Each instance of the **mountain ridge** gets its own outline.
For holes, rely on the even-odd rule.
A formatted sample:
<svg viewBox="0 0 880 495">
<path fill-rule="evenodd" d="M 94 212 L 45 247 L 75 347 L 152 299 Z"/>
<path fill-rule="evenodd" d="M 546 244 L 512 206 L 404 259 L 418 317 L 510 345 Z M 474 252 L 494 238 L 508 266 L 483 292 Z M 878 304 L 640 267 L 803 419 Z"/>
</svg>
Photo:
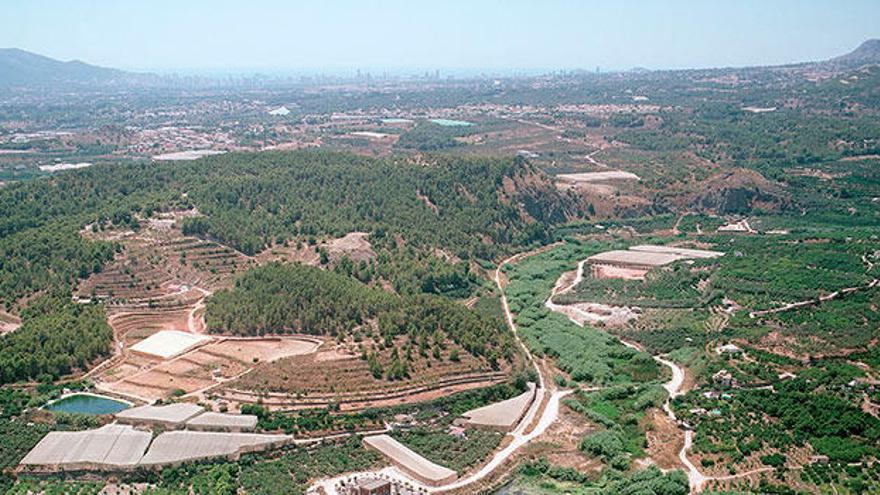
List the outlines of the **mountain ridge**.
<svg viewBox="0 0 880 495">
<path fill-rule="evenodd" d="M 76 59 L 67 61 L 63 61 L 15 47 L 0 48 L 0 87 L 43 86 L 79 87 L 86 86 L 118 86 L 152 84 L 156 83 L 162 79 L 154 74 L 129 72 L 120 69 L 98 66 Z M 851 52 L 819 62 L 807 62 L 806 65 L 819 64 L 849 65 L 880 63 L 880 38 L 871 38 L 863 42 Z M 645 69 L 635 68 L 632 72 L 640 72 Z"/>
<path fill-rule="evenodd" d="M 132 73 L 117 69 L 97 66 L 78 60 L 62 61 L 14 47 L 12 48 L 0 48 L 0 86 L 33 86 L 56 85 L 107 85 L 132 83 L 143 78 L 143 74 Z"/>
<path fill-rule="evenodd" d="M 872 38 L 861 43 L 857 48 L 850 52 L 830 59 L 830 62 L 841 63 L 880 63 L 880 38 Z"/>
</svg>

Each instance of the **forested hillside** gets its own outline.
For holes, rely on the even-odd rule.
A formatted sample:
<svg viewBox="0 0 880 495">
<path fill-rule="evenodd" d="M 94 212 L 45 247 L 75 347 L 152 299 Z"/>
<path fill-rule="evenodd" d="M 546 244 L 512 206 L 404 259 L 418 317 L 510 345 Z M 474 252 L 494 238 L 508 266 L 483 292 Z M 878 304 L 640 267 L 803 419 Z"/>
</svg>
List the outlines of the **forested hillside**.
<svg viewBox="0 0 880 495">
<path fill-rule="evenodd" d="M 348 331 L 353 324 L 378 317 L 382 332 L 391 337 L 406 333 L 430 335 L 438 329 L 473 354 L 493 361 L 510 357 L 511 346 L 499 321 L 487 320 L 439 296 L 416 296 L 424 292 L 465 298 L 473 281 L 466 263 L 451 265 L 434 258 L 430 251 L 437 248 L 463 259 L 490 259 L 517 246 L 545 239 L 550 228 L 578 211 L 573 199 L 559 194 L 539 171 L 518 160 L 442 158 L 431 164 L 321 152 L 230 154 L 187 163 L 162 164 L 140 163 L 94 167 L 0 189 L 0 299 L 6 309 L 22 314 L 23 326 L 0 341 L 9 351 L 3 354 L 1 381 L 61 376 L 108 353 L 112 337 L 99 307 L 75 307 L 66 302 L 78 281 L 101 270 L 122 248 L 121 243 L 93 241 L 82 236 L 80 230 L 137 229 L 153 212 L 196 208 L 202 215 L 185 221 L 185 232 L 228 244 L 250 255 L 284 242 L 314 242 L 315 238 L 340 236 L 353 231 L 368 231 L 381 249 L 377 263 L 356 265 L 347 260 L 336 265 L 336 274 L 297 269 L 289 273 L 275 265 L 241 279 L 239 290 L 216 295 L 208 316 L 213 329 L 245 334 L 297 331 L 336 335 Z M 388 282 L 404 299 L 370 288 L 346 274 L 363 281 Z M 33 297 L 51 293 L 53 304 L 41 304 L 36 311 L 25 310 Z M 301 306 L 279 303 L 279 294 L 299 299 Z"/>
<path fill-rule="evenodd" d="M 75 304 L 62 297 L 45 296 L 29 306 L 23 314 L 23 324 L 20 329 L 0 339 L 3 350 L 0 354 L 0 384 L 31 379 L 56 379 L 76 369 L 82 369 L 98 358 L 109 354 L 112 332 L 106 321 L 105 311 L 100 306 Z"/>
<path fill-rule="evenodd" d="M 428 165 L 391 159 L 381 160 L 345 154 L 314 152 L 230 154 L 183 164 L 137 164 L 101 166 L 0 189 L 0 299 L 9 308 L 20 298 L 51 287 L 70 288 L 77 279 L 99 270 L 113 255 L 113 246 L 82 240 L 76 232 L 89 223 L 137 228 L 139 219 L 150 215 L 153 211 L 195 207 L 204 215 L 187 221 L 185 232 L 218 240 L 251 255 L 277 242 L 321 236 L 339 236 L 356 230 L 372 232 L 379 237 L 399 237 L 411 245 L 442 248 L 462 257 L 491 258 L 517 245 L 545 238 L 550 226 L 578 212 L 574 200 L 556 192 L 544 176 L 524 162 L 511 160 L 445 158 Z"/>
<path fill-rule="evenodd" d="M 447 298 L 432 295 L 398 296 L 382 290 L 371 288 L 347 276 L 302 265 L 286 265 L 274 263 L 249 271 L 238 280 L 233 290 L 220 291 L 208 300 L 206 318 L 210 331 L 246 335 L 260 335 L 276 333 L 302 333 L 334 336 L 340 339 L 357 331 L 368 335 L 373 333 L 371 325 L 377 325 L 379 333 L 387 346 L 391 346 L 396 337 L 405 335 L 416 345 L 427 345 L 428 339 L 440 346 L 448 337 L 473 355 L 486 358 L 491 364 L 502 360 L 511 361 L 514 351 L 510 335 L 501 319 L 470 310 Z"/>
<path fill-rule="evenodd" d="M 355 230 L 399 235 L 417 245 L 442 246 L 464 257 L 472 255 L 486 259 L 504 251 L 503 246 L 531 241 L 545 235 L 548 224 L 562 221 L 575 212 L 569 201 L 554 190 L 548 180 L 534 181 L 540 173 L 525 162 L 511 160 L 442 158 L 431 164 L 416 164 L 400 159 L 377 160 L 354 156 L 326 153 L 265 153 L 249 155 L 225 155 L 213 158 L 196 171 L 197 176 L 207 175 L 207 181 L 194 181 L 188 196 L 207 218 L 191 219 L 185 227 L 186 232 L 214 237 L 248 254 L 258 252 L 274 241 L 321 234 L 342 235 Z M 511 183 L 514 188 L 511 195 L 505 192 Z M 206 188 L 197 185 L 208 181 Z"/>
</svg>

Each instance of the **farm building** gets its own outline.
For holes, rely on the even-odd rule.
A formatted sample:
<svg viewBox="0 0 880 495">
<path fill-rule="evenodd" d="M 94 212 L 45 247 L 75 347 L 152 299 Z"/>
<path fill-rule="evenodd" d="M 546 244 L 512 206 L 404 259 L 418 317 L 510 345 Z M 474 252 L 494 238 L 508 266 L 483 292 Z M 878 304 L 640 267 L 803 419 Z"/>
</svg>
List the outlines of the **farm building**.
<svg viewBox="0 0 880 495">
<path fill-rule="evenodd" d="M 391 136 L 390 134 L 370 131 L 357 131 L 355 132 L 351 132 L 350 136 L 358 138 L 364 138 L 376 140 L 381 140 L 387 138 Z"/>
<path fill-rule="evenodd" d="M 269 111 L 268 110 L 268 114 L 274 116 L 285 116 L 290 114 L 290 110 L 284 106 L 282 106 Z"/>
<path fill-rule="evenodd" d="M 528 390 L 519 396 L 469 411 L 463 414 L 460 422 L 465 425 L 492 429 L 504 432 L 511 431 L 526 412 L 535 399 L 536 388 L 534 383 L 528 383 Z"/>
<path fill-rule="evenodd" d="M 713 375 L 712 378 L 713 382 L 717 387 L 725 389 L 728 388 L 737 388 L 737 381 L 729 371 L 724 368 Z"/>
<path fill-rule="evenodd" d="M 589 257 L 588 260 L 593 265 L 609 265 L 623 267 L 636 268 L 649 270 L 653 268 L 667 265 L 681 259 L 679 255 L 668 253 L 660 253 L 639 251 L 623 250 L 613 250 L 600 253 Z"/>
<path fill-rule="evenodd" d="M 207 156 L 213 156 L 227 153 L 223 150 L 216 150 L 204 149 L 202 150 L 193 150 L 167 153 L 153 156 L 152 159 L 158 161 L 186 161 L 195 160 Z"/>
<path fill-rule="evenodd" d="M 739 221 L 726 224 L 718 227 L 717 230 L 718 232 L 727 233 L 753 233 L 754 231 L 751 227 L 747 219 L 744 219 Z"/>
<path fill-rule="evenodd" d="M 726 354 L 730 355 L 742 353 L 742 349 L 738 346 L 732 343 L 730 343 L 718 347 L 715 351 L 719 354 Z"/>
<path fill-rule="evenodd" d="M 349 490 L 349 495 L 390 495 L 392 486 L 390 481 L 377 478 L 367 478 L 369 479 L 357 480 Z"/>
<path fill-rule="evenodd" d="M 420 482 L 428 486 L 441 486 L 452 482 L 457 479 L 457 473 L 450 469 L 431 462 L 388 435 L 383 434 L 367 437 L 363 440 L 366 447 L 374 449 L 389 459 L 400 469 Z"/>
<path fill-rule="evenodd" d="M 661 253 L 665 253 L 677 255 L 682 259 L 707 259 L 721 257 L 725 253 L 718 251 L 684 248 L 671 246 L 649 245 L 636 245 L 629 248 L 630 251 Z"/>
<path fill-rule="evenodd" d="M 191 430 L 214 431 L 239 432 L 252 431 L 256 428 L 258 417 L 253 415 L 230 414 L 210 412 L 205 412 L 194 417 L 186 422 L 187 429 Z"/>
<path fill-rule="evenodd" d="M 197 405 L 181 403 L 160 406 L 146 405 L 125 410 L 116 414 L 116 418 L 119 423 L 146 426 L 161 426 L 165 428 L 181 428 L 190 420 L 204 412 L 203 408 Z"/>
<path fill-rule="evenodd" d="M 150 443 L 152 436 L 150 432 L 136 430 L 130 426 L 111 424 L 94 430 L 71 432 L 50 432 L 19 462 L 26 470 L 43 471 L 121 470 L 132 469 L 136 467 Z"/>
<path fill-rule="evenodd" d="M 630 172 L 616 170 L 612 171 L 591 172 L 560 174 L 556 175 L 557 180 L 568 182 L 600 182 L 616 180 L 641 180 L 639 176 Z"/>
<path fill-rule="evenodd" d="M 20 464 L 24 470 L 34 472 L 80 471 L 89 470 L 112 471 L 130 470 L 139 467 L 152 467 L 174 465 L 191 461 L 213 458 L 238 459 L 241 454 L 277 448 L 292 442 L 293 437 L 286 435 L 259 434 L 231 432 L 175 431 L 161 433 L 154 439 L 151 431 L 135 429 L 132 425 L 110 424 L 94 430 L 71 432 L 51 432 L 38 443 L 24 458 Z M 202 423 L 210 425 L 223 424 L 225 428 L 238 427 L 254 428 L 256 417 L 242 416 L 248 424 L 233 415 L 211 415 Z M 175 419 L 183 417 L 180 413 Z"/>
<path fill-rule="evenodd" d="M 639 245 L 631 247 L 627 250 L 615 250 L 599 253 L 588 258 L 592 273 L 594 278 L 616 278 L 638 280 L 643 279 L 650 270 L 668 265 L 677 261 L 692 259 L 706 259 L 724 256 L 723 252 L 654 245 Z"/>
<path fill-rule="evenodd" d="M 182 354 L 200 345 L 212 341 L 211 337 L 187 332 L 172 330 L 164 330 L 156 333 L 132 346 L 130 351 L 148 357 L 166 360 Z"/>
<path fill-rule="evenodd" d="M 188 431 L 173 431 L 160 434 L 153 442 L 141 461 L 139 465 L 148 467 L 174 465 L 198 460 L 221 457 L 231 461 L 237 460 L 241 454 L 266 450 L 283 446 L 292 441 L 292 437 L 285 435 L 242 433 L 231 433 Z"/>
</svg>

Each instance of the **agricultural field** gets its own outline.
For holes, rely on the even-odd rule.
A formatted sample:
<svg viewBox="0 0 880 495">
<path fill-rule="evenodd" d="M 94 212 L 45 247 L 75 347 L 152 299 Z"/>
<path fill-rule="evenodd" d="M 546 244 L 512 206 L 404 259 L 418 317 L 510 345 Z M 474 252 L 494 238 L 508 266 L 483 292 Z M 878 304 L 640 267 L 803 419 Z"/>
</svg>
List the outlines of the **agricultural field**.
<svg viewBox="0 0 880 495">
<path fill-rule="evenodd" d="M 123 354 L 117 362 L 112 362 L 100 373 L 93 375 L 99 389 L 141 400 L 169 399 L 173 396 L 185 396 L 190 394 L 205 400 L 205 394 L 216 387 L 254 371 L 259 363 L 268 363 L 291 356 L 313 354 L 323 341 L 297 338 L 271 338 L 229 339 L 204 337 L 203 343 L 192 349 L 168 359 L 159 359 L 132 352 Z"/>
<path fill-rule="evenodd" d="M 308 333 L 334 337 L 336 345 L 313 355 L 282 359 L 276 363 L 260 365 L 259 371 L 247 375 L 225 387 L 219 393 L 224 399 L 238 402 L 263 396 L 263 403 L 274 408 L 303 408 L 334 403 L 349 409 L 392 405 L 400 401 L 428 399 L 441 389 L 451 392 L 496 383 L 507 378 L 520 363 L 500 319 L 470 310 L 459 304 L 431 295 L 397 296 L 342 275 L 308 267 L 271 264 L 255 270 L 238 280 L 234 289 L 217 293 L 208 303 L 208 326 L 213 330 L 249 335 L 269 333 Z"/>
<path fill-rule="evenodd" d="M 521 375 L 513 385 L 505 384 L 458 394 L 416 406 L 402 406 L 391 409 L 407 422 L 408 427 L 393 433 L 393 437 L 428 460 L 461 473 L 480 464 L 499 446 L 505 436 L 498 432 L 477 427 L 464 427 L 461 436 L 450 435 L 450 430 L 454 421 L 467 411 L 514 397 L 523 391 L 526 377 Z"/>
<path fill-rule="evenodd" d="M 298 495 L 319 479 L 385 468 L 385 459 L 363 447 L 359 435 L 384 433 L 467 480 L 499 452 L 507 457 L 485 477 L 455 493 L 500 488 L 500 495 L 681 495 L 689 493 L 859 494 L 877 492 L 880 455 L 880 146 L 877 65 L 834 63 L 763 68 L 463 77 L 323 78 L 188 89 L 141 87 L 131 91 L 33 91 L 0 100 L 0 473 L 0 492 L 21 495 Z M 259 432 L 292 434 L 302 443 L 231 461 L 190 463 L 156 472 L 111 473 L 100 483 L 77 476 L 32 478 L 15 471 L 22 456 L 50 431 L 99 427 L 111 417 L 70 415 L 40 408 L 63 394 L 91 389 L 138 403 L 197 403 L 215 411 L 256 414 Z M 539 383 L 532 418 L 504 434 L 465 424 L 462 413 L 519 396 L 529 383 Z M 713 250 L 724 255 L 705 257 L 658 252 L 656 247 Z"/>
<path fill-rule="evenodd" d="M 671 266 L 651 270 L 646 276 L 646 280 L 631 280 L 620 278 L 605 278 L 587 277 L 572 291 L 555 299 L 561 303 L 585 301 L 601 301 L 606 304 L 621 306 L 637 306 L 641 308 L 684 308 L 699 307 L 708 303 L 711 296 L 700 289 L 705 286 L 718 262 L 714 260 L 700 260 L 692 264 L 675 263 Z"/>
<path fill-rule="evenodd" d="M 697 245 L 723 251 L 725 255 L 717 258 L 680 261 L 648 270 L 642 278 L 608 276 L 608 271 L 601 277 L 585 272 L 582 281 L 571 290 L 559 294 L 552 299 L 560 306 L 599 303 L 615 308 L 637 308 L 633 318 L 612 330 L 651 348 L 667 352 L 681 346 L 707 344 L 711 341 L 738 340 L 755 343 L 765 349 L 793 356 L 847 354 L 873 342 L 877 337 L 875 330 L 877 269 L 875 260 L 880 250 L 876 238 L 858 227 L 830 226 L 826 230 L 780 234 L 689 234 L 670 237 L 656 235 L 647 238 L 658 244 Z M 618 241 L 608 247 L 618 247 L 645 241 Z M 778 219 L 762 218 L 761 225 L 778 223 Z"/>
<path fill-rule="evenodd" d="M 577 440 L 577 449 L 581 455 L 599 460 L 601 464 L 593 469 L 595 473 L 582 473 L 570 467 L 549 466 L 542 458 L 533 459 L 538 472 L 534 476 L 545 477 L 548 472 L 560 482 L 542 482 L 540 486 L 557 487 L 561 492 L 592 493 L 587 487 L 605 486 L 607 474 L 630 470 L 655 455 L 668 457 L 650 459 L 665 466 L 680 467 L 668 451 L 662 452 L 651 446 L 650 436 L 656 436 L 658 417 L 665 417 L 659 410 L 668 394 L 660 385 L 666 375 L 657 362 L 644 352 L 626 346 L 602 329 L 588 325 L 577 325 L 564 316 L 545 307 L 545 302 L 561 281 L 572 278 L 568 271 L 577 266 L 579 260 L 606 250 L 611 243 L 607 240 L 569 238 L 562 244 L 543 250 L 510 264 L 504 272 L 510 305 L 523 338 L 532 351 L 553 358 L 553 365 L 558 368 L 555 380 L 558 384 L 575 388 L 575 392 L 563 401 L 564 407 L 590 425 L 590 429 Z M 577 459 L 570 453 L 559 459 Z"/>
<path fill-rule="evenodd" d="M 661 377 L 661 370 L 649 355 L 636 351 L 625 346 L 612 336 L 598 329 L 577 326 L 565 317 L 546 308 L 544 304 L 558 278 L 565 272 L 573 269 L 580 259 L 605 250 L 607 243 L 589 240 L 581 242 L 568 242 L 559 247 L 547 250 L 506 267 L 504 273 L 508 281 L 505 291 L 508 297 L 511 311 L 516 315 L 516 321 L 527 344 L 533 351 L 553 358 L 556 366 L 574 381 L 590 385 L 601 385 L 653 380 Z"/>
<path fill-rule="evenodd" d="M 624 325 L 606 329 L 656 354 L 662 354 L 687 367 L 684 384 L 687 394 L 672 401 L 678 421 L 693 428 L 694 442 L 687 455 L 706 478 L 703 487 L 709 494 L 794 487 L 807 493 L 820 493 L 830 485 L 804 480 L 803 474 L 827 461 L 830 466 L 860 462 L 870 467 L 876 452 L 878 426 L 875 401 L 876 367 L 869 355 L 860 359 L 857 349 L 871 346 L 875 337 L 874 239 L 858 229 L 836 228 L 828 231 L 758 236 L 685 233 L 699 247 L 726 251 L 725 257 L 676 263 L 650 270 L 644 280 L 595 279 L 585 270 L 583 282 L 553 298 L 557 305 L 588 300 L 641 307 L 636 319 Z M 600 391 L 580 392 L 566 403 L 600 427 L 581 442 L 581 448 L 618 469 L 626 469 L 641 456 L 671 456 L 673 452 L 652 446 L 650 440 L 668 426 L 649 410 L 662 404 L 665 391 L 645 389 L 647 410 L 634 406 L 633 389 L 607 382 Z M 527 341 L 537 351 L 548 352 L 549 332 L 533 337 L 528 332 L 539 310 L 547 311 L 537 291 L 572 283 L 573 274 L 559 276 L 592 254 L 641 242 L 646 238 L 625 241 L 612 235 L 599 242 L 594 232 L 579 238 L 569 229 L 565 243 L 521 260 L 506 270 L 511 304 Z M 841 490 L 870 486 L 871 475 L 857 467 L 835 478 Z M 541 487 L 577 492 L 577 475 L 541 483 Z M 807 267 L 823 275 L 799 278 L 791 273 L 804 258 L 812 260 Z M 520 291 L 533 294 L 536 310 L 523 309 Z M 740 343 L 738 353 L 726 354 L 715 349 L 731 341 Z M 572 344 L 553 356 L 562 371 Z M 662 237 L 655 234 L 647 238 L 656 243 L 684 237 Z M 779 264 L 756 261 L 771 252 Z M 520 290 L 516 276 L 524 276 L 529 284 Z M 513 485 L 527 482 L 529 476 L 519 475 Z M 744 280 L 758 280 L 755 291 Z M 807 365 L 802 355 L 810 355 L 815 360 Z M 580 332 L 597 331 L 586 324 Z M 793 305 L 799 296 L 808 302 Z M 829 356 L 850 355 L 849 360 Z"/>
<path fill-rule="evenodd" d="M 676 414 L 694 427 L 695 437 L 692 458 L 698 461 L 707 475 L 719 477 L 720 488 L 752 483 L 753 488 L 764 476 L 775 483 L 795 487 L 808 493 L 824 493 L 830 480 L 810 473 L 826 473 L 834 466 L 848 464 L 854 467 L 852 476 L 832 477 L 844 487 L 851 483 L 860 487 L 863 482 L 860 466 L 870 466 L 870 460 L 876 457 L 880 422 L 862 408 L 870 376 L 861 368 L 844 360 L 834 359 L 821 360 L 808 367 L 801 362 L 748 348 L 743 355 L 714 360 L 701 375 L 714 378 L 699 380 L 696 389 L 673 402 Z M 716 377 L 723 372 L 728 372 L 734 381 L 721 383 Z"/>
<path fill-rule="evenodd" d="M 557 467 L 544 460 L 524 464 L 514 480 L 496 493 L 500 495 L 515 495 L 523 493 L 539 495 L 594 495 L 603 494 L 622 495 L 630 493 L 654 493 L 660 495 L 684 495 L 688 493 L 687 480 L 679 470 L 665 474 L 654 466 L 637 472 L 611 476 L 604 476 L 595 480 L 574 469 Z"/>
<path fill-rule="evenodd" d="M 5 493 L 9 495 L 28 495 L 38 493 L 45 495 L 99 495 L 105 487 L 106 482 L 75 482 L 53 481 L 29 481 L 20 483 L 12 487 Z"/>
<path fill-rule="evenodd" d="M 393 348 L 369 350 L 366 359 L 357 342 L 350 341 L 331 350 L 319 352 L 313 355 L 281 359 L 275 363 L 258 365 L 255 371 L 225 385 L 212 393 L 217 399 L 235 403 L 260 402 L 268 407 L 277 409 L 314 407 L 335 405 L 345 410 L 390 406 L 401 403 L 425 400 L 447 393 L 481 387 L 508 380 L 514 367 L 506 364 L 495 370 L 456 345 L 450 344 L 438 353 L 423 357 L 413 350 L 408 361 L 406 350 L 395 353 L 396 349 L 410 348 L 404 339 L 397 339 Z M 392 380 L 386 379 L 387 371 L 397 367 L 406 362 L 406 376 Z"/>
</svg>

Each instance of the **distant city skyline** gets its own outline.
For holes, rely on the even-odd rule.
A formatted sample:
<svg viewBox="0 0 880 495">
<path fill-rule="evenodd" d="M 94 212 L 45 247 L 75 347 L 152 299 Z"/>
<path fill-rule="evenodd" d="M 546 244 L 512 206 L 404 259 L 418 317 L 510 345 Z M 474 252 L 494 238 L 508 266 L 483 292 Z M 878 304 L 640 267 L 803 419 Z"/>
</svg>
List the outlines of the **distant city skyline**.
<svg viewBox="0 0 880 495">
<path fill-rule="evenodd" d="M 62 60 L 78 59 L 88 63 L 130 70 L 212 74 L 267 72 L 278 74 L 363 71 L 376 75 L 440 70 L 442 74 L 534 72 L 577 69 L 625 70 L 630 68 L 671 69 L 785 64 L 826 59 L 849 51 L 868 38 L 880 37 L 880 2 L 864 0 L 832 1 L 800 0 L 716 2 L 712 1 L 587 1 L 453 0 L 441 2 L 392 0 L 376 1 L 360 0 L 284 2 L 279 0 L 225 1 L 114 1 L 6 0 L 0 26 L 0 47 L 15 47 Z"/>
</svg>

